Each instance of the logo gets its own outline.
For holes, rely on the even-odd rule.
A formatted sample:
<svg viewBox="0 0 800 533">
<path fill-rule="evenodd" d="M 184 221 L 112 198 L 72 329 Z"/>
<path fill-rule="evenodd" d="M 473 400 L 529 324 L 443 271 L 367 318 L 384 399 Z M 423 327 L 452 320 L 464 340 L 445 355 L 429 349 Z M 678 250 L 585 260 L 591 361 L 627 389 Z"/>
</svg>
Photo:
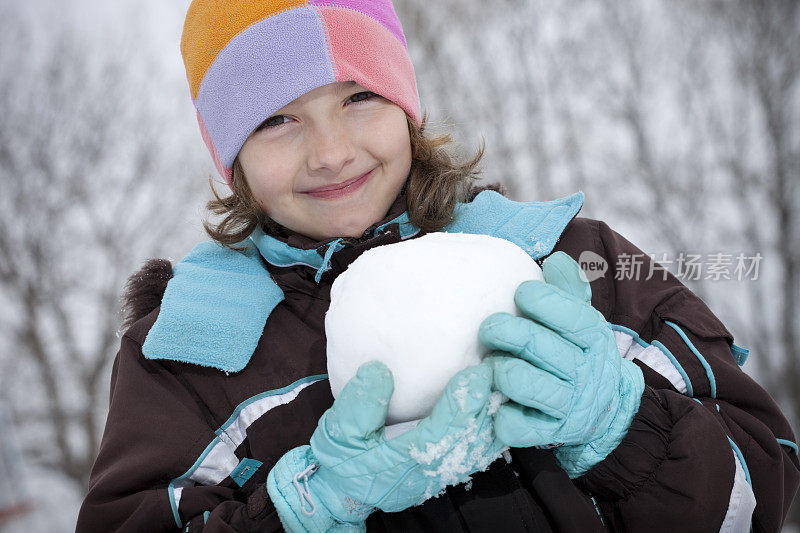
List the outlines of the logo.
<svg viewBox="0 0 800 533">
<path fill-rule="evenodd" d="M 578 262 L 588 281 L 591 282 L 603 277 L 608 270 L 608 264 L 604 258 L 597 254 L 591 251 L 583 251 L 579 257 Z"/>
</svg>

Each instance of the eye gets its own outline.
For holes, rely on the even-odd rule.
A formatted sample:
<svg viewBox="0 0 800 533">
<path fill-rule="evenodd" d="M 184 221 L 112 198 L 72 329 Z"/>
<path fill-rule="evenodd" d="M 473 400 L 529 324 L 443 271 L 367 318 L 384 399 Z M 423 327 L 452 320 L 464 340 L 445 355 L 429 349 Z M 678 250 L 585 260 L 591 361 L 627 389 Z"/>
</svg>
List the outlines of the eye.
<svg viewBox="0 0 800 533">
<path fill-rule="evenodd" d="M 368 91 L 356 93 L 349 98 L 356 103 L 371 99 L 378 96 L 375 92 Z"/>
<path fill-rule="evenodd" d="M 270 117 L 260 124 L 256 131 L 260 130 L 277 127 L 285 123 L 283 120 L 289 118 L 284 115 L 277 115 Z"/>
</svg>

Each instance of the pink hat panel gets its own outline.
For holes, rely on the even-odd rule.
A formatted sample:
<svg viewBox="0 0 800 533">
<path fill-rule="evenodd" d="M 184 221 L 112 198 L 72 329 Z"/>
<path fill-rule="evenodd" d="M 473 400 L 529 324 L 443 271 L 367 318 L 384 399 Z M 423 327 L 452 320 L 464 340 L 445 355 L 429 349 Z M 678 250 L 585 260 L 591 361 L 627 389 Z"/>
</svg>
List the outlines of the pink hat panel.
<svg viewBox="0 0 800 533">
<path fill-rule="evenodd" d="M 372 18 L 351 9 L 335 7 L 318 7 L 320 16 L 328 30 L 327 34 L 337 80 L 342 81 L 352 80 L 394 102 L 402 108 L 417 124 L 421 123 L 420 104 L 413 66 L 404 45 L 381 23 Z"/>
<path fill-rule="evenodd" d="M 201 132 L 202 138 L 212 156 L 212 159 L 216 169 L 229 185 L 232 181 L 232 167 L 226 167 L 221 161 L 217 150 L 203 120 L 202 116 L 199 111 L 196 112 L 197 119 Z"/>
<path fill-rule="evenodd" d="M 408 48 L 401 24 L 398 18 L 391 1 L 385 0 L 309 0 L 308 5 L 323 7 L 327 6 L 332 7 L 348 8 L 362 13 L 378 21 L 384 26 L 402 43 L 404 48 Z"/>
</svg>

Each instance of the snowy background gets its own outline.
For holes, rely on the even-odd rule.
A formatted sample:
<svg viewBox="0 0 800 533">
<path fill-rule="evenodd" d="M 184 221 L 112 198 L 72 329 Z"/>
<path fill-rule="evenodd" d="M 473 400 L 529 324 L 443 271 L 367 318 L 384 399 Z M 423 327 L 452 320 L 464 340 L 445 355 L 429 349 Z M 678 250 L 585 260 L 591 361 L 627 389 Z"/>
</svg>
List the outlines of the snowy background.
<svg viewBox="0 0 800 533">
<path fill-rule="evenodd" d="M 493 0 L 395 0 L 417 72 L 422 101 L 431 121 L 451 129 L 467 154 L 485 138 L 484 179 L 502 182 L 516 201 L 548 200 L 582 190 L 588 195 L 581 215 L 602 220 L 659 260 L 703 298 L 751 354 L 744 368 L 771 393 L 797 427 L 800 415 L 800 113 L 800 4 L 795 0 L 748 2 L 668 0 Z M 72 532 L 104 423 L 111 366 L 119 341 L 119 295 L 126 277 L 150 256 L 180 259 L 203 235 L 201 221 L 213 166 L 199 135 L 178 47 L 187 0 L 33 0 L 0 4 L 0 373 L 0 532 Z M 736 275 L 739 256 L 758 259 L 758 271 Z M 693 256 L 701 271 L 679 271 L 679 260 Z M 800 512 L 797 504 L 786 530 L 798 531 Z"/>
</svg>

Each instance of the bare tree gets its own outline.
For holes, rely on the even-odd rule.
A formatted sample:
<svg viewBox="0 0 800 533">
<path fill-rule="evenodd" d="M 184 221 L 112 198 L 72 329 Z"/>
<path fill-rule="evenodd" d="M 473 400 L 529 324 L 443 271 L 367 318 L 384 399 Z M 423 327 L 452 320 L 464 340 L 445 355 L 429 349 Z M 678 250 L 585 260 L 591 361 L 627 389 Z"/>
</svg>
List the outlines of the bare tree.
<svg viewBox="0 0 800 533">
<path fill-rule="evenodd" d="M 418 74 L 423 102 L 451 118 L 464 137 L 487 136 L 486 178 L 503 181 L 512 196 L 520 200 L 549 199 L 579 188 L 588 192 L 584 215 L 604 219 L 649 252 L 661 252 L 675 258 L 680 252 L 763 255 L 759 279 L 723 282 L 682 278 L 728 325 L 738 343 L 753 349 L 747 368 L 778 401 L 796 428 L 800 417 L 800 163 L 800 4 L 795 0 L 740 2 L 706 2 L 654 0 L 601 0 L 469 2 L 398 2 Z M 800 524 L 800 504 L 788 520 Z"/>
<path fill-rule="evenodd" d="M 778 402 L 789 409 L 796 429 L 800 416 L 800 256 L 800 115 L 800 3 L 790 0 L 737 3 L 714 2 L 711 6 L 713 17 L 730 44 L 731 66 L 741 81 L 731 111 L 740 113 L 741 120 L 726 123 L 720 119 L 718 130 L 727 134 L 728 142 L 718 150 L 720 164 L 730 175 L 731 196 L 745 225 L 746 242 L 751 249 L 762 250 L 776 265 L 776 279 L 770 284 L 753 287 L 748 296 L 752 314 L 749 337 L 757 349 L 755 361 L 769 389 Z M 800 524 L 800 497 L 796 497 L 787 522 Z"/>
<path fill-rule="evenodd" d="M 633 139 L 631 157 L 618 157 L 619 171 L 644 185 L 633 204 L 623 195 L 629 215 L 648 222 L 652 234 L 674 251 L 732 247 L 765 255 L 772 269 L 759 283 L 749 283 L 740 291 L 749 305 L 740 314 L 728 311 L 734 301 L 729 291 L 715 289 L 712 284 L 693 283 L 693 289 L 732 317 L 738 335 L 754 348 L 753 362 L 763 383 L 795 420 L 800 412 L 800 356 L 797 343 L 800 335 L 800 229 L 795 207 L 800 199 L 800 82 L 800 3 L 789 1 L 767 2 L 719 2 L 700 5 L 688 1 L 676 7 L 666 2 L 606 2 L 604 27 L 611 55 L 622 58 L 623 75 L 617 80 L 604 78 L 605 88 L 596 108 L 618 119 L 619 129 Z"/>
<path fill-rule="evenodd" d="M 753 122 L 742 121 L 719 129 L 728 132 L 730 142 L 720 152 L 720 163 L 731 175 L 730 183 L 741 214 L 747 222 L 747 238 L 752 248 L 768 250 L 781 269 L 775 298 L 768 298 L 777 312 L 773 338 L 766 346 L 768 353 L 783 352 L 782 360 L 767 358 L 759 361 L 779 398 L 791 403 L 795 416 L 800 416 L 800 279 L 800 217 L 796 214 L 800 196 L 800 54 L 800 4 L 792 1 L 770 2 L 734 3 L 717 2 L 714 12 L 730 42 L 731 62 L 742 83 L 737 97 L 740 110 L 749 103 Z M 761 160 L 754 160 L 748 147 L 763 150 Z M 761 293 L 755 305 L 768 299 Z"/>
<path fill-rule="evenodd" d="M 0 395 L 11 401 L 27 457 L 69 478 L 81 492 L 86 490 L 89 471 L 96 455 L 106 412 L 110 367 L 119 344 L 119 295 L 125 279 L 145 257 L 161 254 L 186 234 L 184 217 L 199 203 L 198 168 L 187 162 L 193 151 L 174 137 L 176 112 L 163 103 L 185 102 L 182 85 L 174 94 L 155 94 L 153 81 L 164 71 L 121 40 L 98 52 L 66 26 L 43 46 L 33 38 L 33 29 L 12 12 L 6 12 L 0 30 L 0 183 L 0 297 L 4 317 L 0 325 Z"/>
<path fill-rule="evenodd" d="M 503 0 L 484 2 L 403 0 L 395 3 L 405 27 L 424 106 L 445 117 L 459 136 L 471 142 L 486 137 L 485 178 L 504 182 L 512 197 L 525 201 L 549 199 L 581 188 L 589 192 L 585 215 L 603 219 L 626 235 L 632 230 L 645 241 L 635 242 L 648 251 L 734 250 L 763 253 L 765 272 L 759 282 L 731 286 L 700 281 L 687 283 L 729 324 L 738 341 L 754 349 L 749 364 L 758 369 L 758 378 L 796 422 L 800 416 L 800 218 L 797 207 L 800 196 L 800 4 L 794 0 L 744 2 L 641 0 Z M 175 96 L 154 95 L 152 79 L 162 72 L 155 63 L 131 68 L 133 53 L 123 48 L 93 56 L 67 31 L 37 56 L 37 43 L 13 17 L 0 12 L 0 178 L 0 303 L 5 311 L 0 330 L 0 397 L 11 398 L 17 420 L 27 428 L 23 442 L 30 456 L 61 470 L 83 489 L 102 426 L 110 361 L 116 348 L 118 293 L 124 279 L 143 257 L 163 254 L 179 236 L 185 204 L 197 205 L 198 173 L 189 161 L 179 134 L 196 141 L 196 129 L 175 131 L 170 101 L 186 102 L 184 80 L 177 80 Z M 208 161 L 202 150 L 191 160 Z"/>
<path fill-rule="evenodd" d="M 552 43 L 544 42 L 538 29 L 543 20 L 557 17 L 558 9 L 543 2 L 508 0 L 493 3 L 444 1 L 433 4 L 416 0 L 396 3 L 408 35 L 409 47 L 417 71 L 423 105 L 443 115 L 460 136 L 474 143 L 482 136 L 488 142 L 484 166 L 487 180 L 504 182 L 510 196 L 522 199 L 534 197 L 547 198 L 570 191 L 574 184 L 574 174 L 561 172 L 557 168 L 564 157 L 560 152 L 562 126 L 554 131 L 551 113 L 553 94 L 561 89 L 553 84 L 553 69 L 557 68 L 559 52 Z M 571 155 L 576 155 L 577 145 L 572 144 Z M 516 16 L 510 20 L 508 12 Z"/>
</svg>

